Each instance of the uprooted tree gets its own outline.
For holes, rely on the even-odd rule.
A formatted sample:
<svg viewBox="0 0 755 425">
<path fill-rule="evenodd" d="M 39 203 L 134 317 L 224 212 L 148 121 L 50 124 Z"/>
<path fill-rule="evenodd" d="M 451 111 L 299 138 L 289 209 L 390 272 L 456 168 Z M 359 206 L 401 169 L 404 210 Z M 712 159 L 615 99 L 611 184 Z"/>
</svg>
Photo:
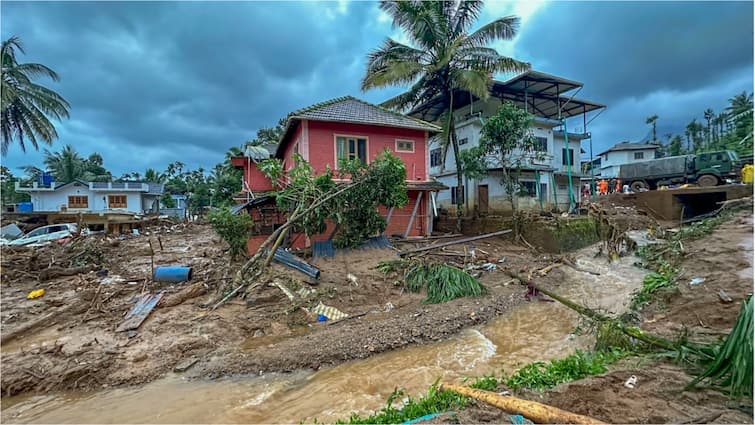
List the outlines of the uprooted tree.
<svg viewBox="0 0 755 425">
<path fill-rule="evenodd" d="M 315 169 L 298 155 L 294 156 L 295 166 L 284 173 L 283 164 L 274 158 L 260 163 L 260 170 L 273 182 L 277 190 L 275 194 L 277 207 L 289 212 L 287 221 L 273 232 L 261 245 L 257 252 L 238 271 L 233 281 L 233 290 L 216 304 L 213 309 L 237 294 L 248 285 L 258 279 L 272 260 L 276 250 L 283 242 L 287 234 L 296 227 L 303 229 L 309 236 L 324 232 L 329 221 L 336 225 L 335 242 L 338 247 L 352 247 L 360 244 L 370 237 L 385 230 L 387 223 L 379 213 L 378 206 L 393 207 L 402 207 L 408 202 L 405 164 L 387 149 L 367 165 L 358 160 L 340 161 L 337 170 L 327 169 L 321 175 L 315 175 Z"/>
</svg>

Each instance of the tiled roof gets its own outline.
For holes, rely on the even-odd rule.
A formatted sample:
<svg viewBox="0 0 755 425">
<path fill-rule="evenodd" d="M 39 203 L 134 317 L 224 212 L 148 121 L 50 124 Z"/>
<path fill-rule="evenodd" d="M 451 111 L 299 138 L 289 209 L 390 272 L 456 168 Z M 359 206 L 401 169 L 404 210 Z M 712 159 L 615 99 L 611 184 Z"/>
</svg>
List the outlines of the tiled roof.
<svg viewBox="0 0 755 425">
<path fill-rule="evenodd" d="M 295 128 L 295 123 L 303 119 L 309 120 L 352 123 L 422 130 L 433 132 L 440 132 L 440 127 L 422 120 L 404 115 L 400 113 L 375 105 L 350 96 L 344 96 L 315 104 L 295 111 L 288 115 L 285 129 L 275 152 L 275 157 L 281 157 L 286 147 L 288 139 Z"/>
<path fill-rule="evenodd" d="M 660 146 L 656 144 L 652 144 L 629 142 L 627 141 L 618 143 L 609 149 L 598 154 L 598 156 L 602 155 L 606 153 L 616 151 L 639 150 L 655 149 Z"/>
<path fill-rule="evenodd" d="M 350 96 L 344 96 L 316 104 L 293 112 L 289 115 L 289 119 L 304 119 L 369 124 L 432 131 L 440 131 L 440 127 L 435 125 L 361 100 Z"/>
</svg>

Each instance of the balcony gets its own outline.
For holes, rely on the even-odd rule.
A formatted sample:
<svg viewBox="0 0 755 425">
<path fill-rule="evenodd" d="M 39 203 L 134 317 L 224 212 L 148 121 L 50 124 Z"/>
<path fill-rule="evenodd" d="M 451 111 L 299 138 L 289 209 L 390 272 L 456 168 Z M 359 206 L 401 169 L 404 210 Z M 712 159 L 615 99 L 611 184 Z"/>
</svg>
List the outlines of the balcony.
<svg viewBox="0 0 755 425">
<path fill-rule="evenodd" d="M 111 191 L 115 190 L 120 191 L 138 191 L 149 192 L 149 183 L 133 182 L 90 182 L 89 185 L 90 190 L 95 191 Z"/>
</svg>

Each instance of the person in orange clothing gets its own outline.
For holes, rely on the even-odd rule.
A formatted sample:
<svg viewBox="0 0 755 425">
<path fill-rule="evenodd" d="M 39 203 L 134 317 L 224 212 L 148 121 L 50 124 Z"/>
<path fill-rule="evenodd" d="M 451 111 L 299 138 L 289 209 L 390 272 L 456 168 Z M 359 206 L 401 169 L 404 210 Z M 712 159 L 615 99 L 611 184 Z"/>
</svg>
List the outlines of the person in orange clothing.
<svg viewBox="0 0 755 425">
<path fill-rule="evenodd" d="M 608 190 L 608 183 L 605 179 L 601 179 L 598 183 L 598 190 L 600 195 L 606 195 Z"/>
<path fill-rule="evenodd" d="M 621 179 L 616 179 L 615 192 L 617 193 L 621 193 L 622 191 L 622 186 Z"/>
</svg>

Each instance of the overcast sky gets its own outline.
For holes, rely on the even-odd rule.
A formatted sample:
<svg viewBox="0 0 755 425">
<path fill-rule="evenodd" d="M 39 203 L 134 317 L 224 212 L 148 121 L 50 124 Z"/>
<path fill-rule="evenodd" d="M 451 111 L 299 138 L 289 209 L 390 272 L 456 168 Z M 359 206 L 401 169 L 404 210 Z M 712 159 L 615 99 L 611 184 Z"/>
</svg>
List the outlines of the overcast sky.
<svg viewBox="0 0 755 425">
<path fill-rule="evenodd" d="M 60 74 L 60 83 L 44 83 L 63 95 L 71 104 L 71 119 L 57 125 L 60 137 L 52 147 L 56 150 L 70 143 L 84 156 L 98 151 L 114 175 L 153 167 L 161 169 L 176 159 L 192 167 L 210 167 L 221 160 L 228 148 L 253 138 L 258 128 L 270 126 L 295 109 L 338 96 L 351 95 L 377 103 L 402 91 L 398 88 L 362 93 L 359 88 L 367 53 L 388 36 L 400 36 L 374 2 L 328 2 L 271 2 L 215 3 L 209 2 L 101 3 L 1 2 L 0 19 L 2 40 L 17 34 L 22 40 L 27 53 L 20 61 L 45 63 Z M 702 111 L 709 106 L 719 112 L 733 95 L 753 88 L 753 2 L 698 2 L 497 2 L 487 3 L 479 24 L 512 13 L 522 17 L 521 33 L 515 40 L 495 45 L 499 52 L 530 62 L 534 69 L 579 81 L 585 85 L 578 97 L 605 104 L 609 107 L 589 125 L 596 152 L 622 140 L 640 140 L 648 134 L 645 117 L 658 114 L 659 135 L 682 129 L 695 116 L 702 122 Z M 41 165 L 42 153 L 13 146 L 1 161 L 18 173 L 16 167 L 27 164 Z"/>
</svg>

